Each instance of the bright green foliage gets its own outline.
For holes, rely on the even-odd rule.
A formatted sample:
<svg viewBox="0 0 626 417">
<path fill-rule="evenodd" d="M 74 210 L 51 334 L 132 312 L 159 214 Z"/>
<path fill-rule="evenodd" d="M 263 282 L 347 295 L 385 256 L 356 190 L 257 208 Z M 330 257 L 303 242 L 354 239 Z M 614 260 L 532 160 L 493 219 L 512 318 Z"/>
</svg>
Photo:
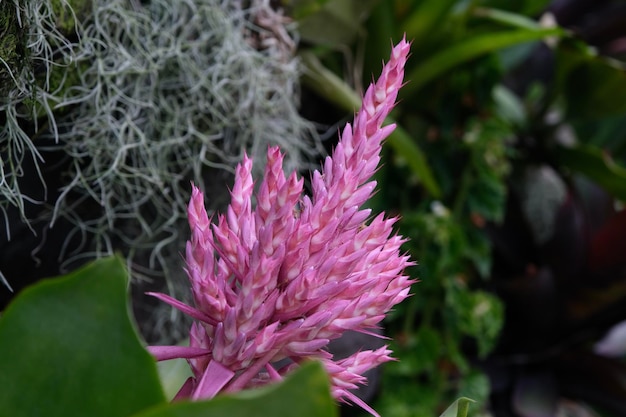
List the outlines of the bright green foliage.
<svg viewBox="0 0 626 417">
<path fill-rule="evenodd" d="M 401 38 L 404 32 L 412 42 L 411 57 L 407 65 L 407 84 L 400 93 L 400 102 L 392 115 L 399 135 L 389 137 L 377 179 L 379 190 L 371 208 L 400 214 L 400 233 L 411 238 L 405 246 L 419 265 L 412 271 L 421 281 L 413 288 L 414 295 L 396 310 L 386 326 L 399 361 L 385 366 L 383 390 L 374 407 L 385 416 L 433 416 L 456 397 L 465 396 L 478 400 L 477 409 L 484 406 L 490 391 L 488 378 L 470 364 L 472 359 L 487 358 L 498 342 L 504 323 L 506 306 L 494 293 L 491 231 L 504 221 L 508 198 L 528 169 L 544 165 L 556 167 L 567 182 L 572 174 L 583 174 L 623 201 L 624 197 L 626 153 L 625 64 L 602 57 L 562 28 L 545 23 L 538 18 L 549 2 L 545 0 L 507 1 L 401 0 L 378 2 L 366 17 L 342 29 L 354 31 L 329 45 L 330 38 L 300 52 L 310 70 L 307 86 L 348 113 L 357 106 L 360 88 L 380 69 L 380 61 L 388 52 L 392 40 Z M 510 78 L 522 78 L 526 71 L 520 65 L 543 40 L 554 50 L 556 79 L 530 85 L 521 93 L 510 85 Z M 561 127 L 572 127 L 575 143 L 564 146 L 557 134 Z M 337 13 L 350 2 L 321 2 L 327 11 L 334 7 Z M 353 54 L 346 53 L 346 45 L 351 45 Z"/>
</svg>

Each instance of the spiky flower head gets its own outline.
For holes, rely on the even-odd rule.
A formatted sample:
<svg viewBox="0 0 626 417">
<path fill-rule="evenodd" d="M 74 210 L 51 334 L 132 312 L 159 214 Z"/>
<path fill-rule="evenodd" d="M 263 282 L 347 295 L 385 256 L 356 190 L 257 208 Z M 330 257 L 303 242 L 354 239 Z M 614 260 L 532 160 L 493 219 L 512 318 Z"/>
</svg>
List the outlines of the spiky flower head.
<svg viewBox="0 0 626 417">
<path fill-rule="evenodd" d="M 192 236 L 186 247 L 187 270 L 196 307 L 191 307 L 163 294 L 152 294 L 196 319 L 190 330 L 190 347 L 150 347 L 157 359 L 187 358 L 194 372 L 178 395 L 193 398 L 209 398 L 221 392 L 231 392 L 277 380 L 304 360 L 315 359 L 323 362 L 331 378 L 333 394 L 337 400 L 352 400 L 376 416 L 376 412 L 350 392 L 366 381 L 363 372 L 391 359 L 387 348 L 360 351 L 345 359 L 335 361 L 325 346 L 349 329 L 367 333 L 376 328 L 389 310 L 408 296 L 411 281 L 402 271 L 413 262 L 399 250 L 404 239 L 391 231 L 396 219 L 379 215 L 370 220 L 370 210 L 360 208 L 371 196 L 376 184 L 371 178 L 379 164 L 381 143 L 395 127 L 381 125 L 393 107 L 402 82 L 409 45 L 404 38 L 393 50 L 379 80 L 366 90 L 361 110 L 355 115 L 354 126 L 347 124 L 331 157 L 326 157 L 322 171 L 313 172 L 311 196 L 303 195 L 303 182 L 294 172 L 287 178 L 283 171 L 283 156 L 278 148 L 269 148 L 265 172 L 256 194 L 256 208 L 252 203 L 254 188 L 251 159 L 245 157 L 237 168 L 229 208 L 212 223 L 206 214 L 202 193 L 194 185 L 188 213 Z"/>
</svg>

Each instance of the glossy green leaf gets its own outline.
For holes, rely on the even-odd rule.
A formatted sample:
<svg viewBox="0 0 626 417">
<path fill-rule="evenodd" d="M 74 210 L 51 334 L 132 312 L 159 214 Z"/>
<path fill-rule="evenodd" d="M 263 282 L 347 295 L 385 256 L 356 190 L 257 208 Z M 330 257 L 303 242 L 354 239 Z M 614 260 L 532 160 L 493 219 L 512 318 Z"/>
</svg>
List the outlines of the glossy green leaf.
<svg viewBox="0 0 626 417">
<path fill-rule="evenodd" d="M 66 276 L 42 281 L 24 290 L 7 308 L 0 319 L 0 416 L 5 417 L 123 417 L 165 401 L 159 382 L 154 360 L 144 348 L 130 319 L 127 303 L 127 273 L 121 258 L 109 258 L 94 262 Z"/>
<path fill-rule="evenodd" d="M 468 398 L 463 397 L 456 400 L 453 404 L 448 407 L 440 417 L 467 417 L 468 415 L 469 407 L 470 403 L 475 402 Z"/>
<path fill-rule="evenodd" d="M 402 91 L 402 95 L 410 95 L 414 94 L 428 83 L 456 66 L 490 52 L 526 42 L 536 41 L 551 36 L 561 36 L 565 33 L 559 28 L 543 28 L 535 30 L 523 29 L 494 33 L 488 33 L 476 35 L 452 45 L 420 63 L 418 67 L 409 73 L 406 78 L 408 82 Z"/>
<path fill-rule="evenodd" d="M 569 169 L 583 174 L 590 178 L 610 193 L 622 201 L 626 201 L 626 168 L 615 163 L 610 156 L 610 155 L 597 148 L 592 146 L 579 145 L 574 147 L 561 147 L 557 149 L 556 155 L 560 164 Z"/>
<path fill-rule="evenodd" d="M 237 394 L 221 396 L 209 401 L 189 402 L 178 402 L 157 407 L 151 410 L 137 414 L 133 417 L 263 417 L 267 416 L 278 417 L 334 417 L 338 415 L 337 406 L 331 396 L 328 376 L 319 362 L 308 362 L 281 383 L 254 390 L 243 391 Z"/>
</svg>

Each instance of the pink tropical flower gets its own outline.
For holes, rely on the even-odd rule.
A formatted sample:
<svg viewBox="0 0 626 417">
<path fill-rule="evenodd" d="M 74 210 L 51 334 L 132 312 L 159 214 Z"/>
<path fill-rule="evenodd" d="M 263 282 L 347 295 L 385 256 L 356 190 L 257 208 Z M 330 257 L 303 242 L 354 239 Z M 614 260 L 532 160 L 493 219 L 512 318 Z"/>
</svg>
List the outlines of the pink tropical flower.
<svg viewBox="0 0 626 417">
<path fill-rule="evenodd" d="M 355 115 L 354 126 L 347 124 L 331 157 L 326 157 L 322 171 L 313 172 L 311 196 L 303 195 L 303 181 L 294 173 L 285 178 L 282 165 L 283 156 L 278 148 L 269 148 L 265 172 L 256 194 L 256 205 L 253 209 L 254 182 L 251 175 L 252 161 L 246 156 L 237 168 L 229 209 L 212 224 L 205 210 L 202 193 L 194 185 L 188 213 L 192 236 L 186 247 L 186 265 L 196 307 L 188 306 L 164 294 L 152 293 L 195 319 L 190 331 L 190 347 L 154 346 L 149 349 L 158 359 L 187 358 L 194 374 L 181 389 L 178 397 L 210 398 L 221 392 L 231 392 L 277 380 L 303 361 L 314 359 L 321 360 L 330 375 L 334 398 L 344 401 L 350 400 L 377 416 L 375 411 L 350 391 L 367 382 L 363 372 L 392 359 L 387 348 L 360 351 L 345 359 L 335 360 L 325 348 L 330 340 L 338 338 L 348 329 L 368 333 L 376 328 L 389 310 L 407 297 L 412 281 L 402 272 L 413 263 L 399 250 L 404 238 L 393 233 L 392 228 L 397 219 L 379 215 L 368 221 L 371 211 L 360 207 L 371 197 L 376 184 L 371 178 L 379 164 L 382 141 L 393 131 L 395 125 L 381 126 L 393 107 L 401 84 L 410 44 L 403 39 L 393 50 L 379 80 L 365 91 L 361 110 Z"/>
</svg>

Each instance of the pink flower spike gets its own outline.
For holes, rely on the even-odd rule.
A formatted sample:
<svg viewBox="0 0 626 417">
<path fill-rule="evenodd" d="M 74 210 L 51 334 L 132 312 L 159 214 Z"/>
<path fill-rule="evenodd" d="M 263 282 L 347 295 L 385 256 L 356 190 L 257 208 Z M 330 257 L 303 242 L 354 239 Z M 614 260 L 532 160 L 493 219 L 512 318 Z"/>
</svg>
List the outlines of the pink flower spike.
<svg viewBox="0 0 626 417">
<path fill-rule="evenodd" d="M 256 196 L 251 161 L 246 155 L 236 169 L 230 206 L 212 222 L 207 215 L 202 192 L 194 186 L 188 209 L 191 237 L 186 247 L 186 271 L 190 281 L 195 308 L 163 294 L 149 293 L 193 318 L 189 347 L 149 347 L 156 359 L 186 358 L 193 374 L 176 398 L 201 399 L 277 381 L 306 360 L 321 360 L 329 374 L 335 399 L 356 404 L 374 416 L 379 415 L 350 391 L 367 382 L 366 371 L 392 359 L 387 348 L 357 352 L 345 359 L 335 360 L 327 350 L 328 343 L 348 330 L 385 337 L 372 332 L 393 306 L 407 297 L 413 281 L 403 271 L 414 264 L 400 249 L 405 239 L 393 233 L 395 218 L 386 218 L 383 212 L 371 219 L 371 210 L 362 207 L 375 192 L 376 182 L 371 180 L 379 164 L 382 143 L 396 126 L 382 125 L 392 109 L 402 84 L 409 44 L 404 38 L 393 49 L 379 79 L 366 90 L 353 122 L 345 125 L 333 154 L 325 158 L 322 169 L 311 174 L 311 193 L 303 193 L 303 181 L 295 173 L 284 175 L 283 156 L 278 147 L 269 147 L 264 176 L 257 184 Z"/>
</svg>

